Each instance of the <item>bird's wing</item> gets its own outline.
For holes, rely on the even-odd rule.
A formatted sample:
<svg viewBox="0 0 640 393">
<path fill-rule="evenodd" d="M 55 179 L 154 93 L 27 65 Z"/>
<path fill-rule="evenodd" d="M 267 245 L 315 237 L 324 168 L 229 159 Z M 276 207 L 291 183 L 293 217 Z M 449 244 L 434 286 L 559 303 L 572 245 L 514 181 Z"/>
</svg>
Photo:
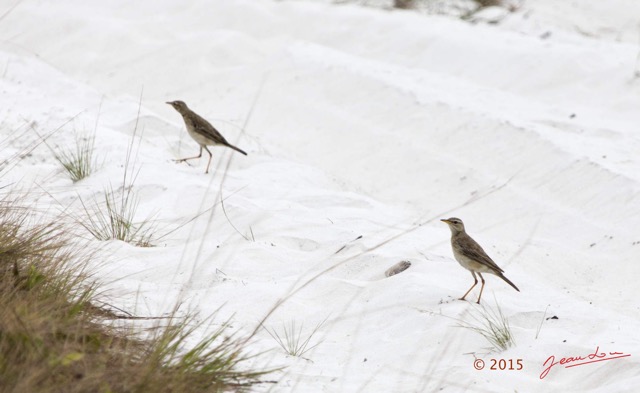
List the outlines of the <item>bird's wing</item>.
<svg viewBox="0 0 640 393">
<path fill-rule="evenodd" d="M 198 115 L 194 113 L 194 117 L 198 120 L 193 122 L 194 131 L 206 137 L 214 140 L 218 143 L 224 145 L 228 145 L 228 143 L 224 137 L 217 131 L 214 126 L 210 124 L 207 120 Z"/>
<path fill-rule="evenodd" d="M 486 253 L 480 245 L 476 241 L 466 234 L 462 234 L 462 236 L 458 236 L 456 240 L 462 253 L 469 258 L 483 264 L 488 267 L 501 273 L 504 272 Z"/>
</svg>

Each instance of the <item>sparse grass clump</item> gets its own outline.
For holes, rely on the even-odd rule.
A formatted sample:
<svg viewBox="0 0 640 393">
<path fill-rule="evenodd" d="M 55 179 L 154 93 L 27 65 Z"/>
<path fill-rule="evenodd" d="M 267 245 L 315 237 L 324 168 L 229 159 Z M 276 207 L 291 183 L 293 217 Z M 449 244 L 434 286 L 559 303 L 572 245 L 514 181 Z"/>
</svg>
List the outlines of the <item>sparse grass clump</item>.
<svg viewBox="0 0 640 393">
<path fill-rule="evenodd" d="M 152 329 L 151 339 L 142 339 L 134 328 L 110 328 L 106 322 L 116 316 L 91 304 L 97 288 L 83 268 L 87 259 L 96 256 L 75 242 L 60 225 L 38 222 L 29 211 L 5 197 L 0 203 L 0 391 L 4 393 L 41 392 L 63 393 L 84 392 L 204 392 L 242 391 L 257 383 L 265 371 L 241 371 L 248 357 L 244 355 L 246 340 L 226 336 L 224 328 L 220 328 L 188 349 L 187 344 L 199 326 L 191 323 L 193 319 L 171 319 L 168 326 L 158 325 Z"/>
<path fill-rule="evenodd" d="M 139 200 L 131 185 L 118 192 L 111 187 L 104 189 L 101 200 L 95 197 L 90 203 L 80 199 L 84 213 L 76 219 L 77 223 L 86 229 L 95 239 L 103 241 L 112 240 L 120 240 L 141 247 L 153 247 L 154 236 L 157 230 L 154 220 L 150 218 L 140 221 L 135 221 Z"/>
<path fill-rule="evenodd" d="M 140 137 L 136 148 L 137 124 L 138 116 L 127 151 L 124 166 L 123 180 L 120 190 L 114 190 L 112 186 L 105 188 L 102 194 L 102 200 L 95 198 L 89 203 L 80 198 L 84 214 L 76 218 L 76 222 L 87 230 L 95 239 L 103 241 L 110 240 L 120 240 L 139 247 L 151 247 L 157 230 L 154 219 L 149 218 L 139 221 L 135 221 L 140 200 L 134 190 L 134 186 L 139 170 L 134 169 L 141 141 Z"/>
<path fill-rule="evenodd" d="M 94 135 L 84 136 L 76 135 L 75 142 L 75 147 L 71 149 L 58 147 L 52 149 L 55 159 L 59 162 L 69 175 L 73 182 L 79 181 L 87 177 L 96 170 L 98 165 L 94 154 L 95 148 L 95 133 Z"/>
<path fill-rule="evenodd" d="M 295 320 L 292 320 L 288 325 L 283 322 L 282 327 L 282 332 L 280 333 L 274 328 L 270 329 L 265 326 L 263 327 L 269 334 L 287 354 L 291 356 L 302 357 L 309 351 L 318 346 L 322 342 L 318 342 L 313 345 L 309 346 L 311 340 L 322 326 L 326 320 L 326 319 L 317 324 L 313 330 L 305 336 L 302 335 L 303 325 L 302 323 L 297 329 Z"/>
<path fill-rule="evenodd" d="M 492 349 L 502 351 L 507 349 L 515 345 L 515 341 L 511 331 L 508 319 L 503 313 L 496 301 L 496 308 L 492 309 L 483 305 L 473 313 L 471 315 L 474 321 L 473 323 L 464 321 L 459 321 L 459 326 L 475 332 L 481 335 L 492 345 Z"/>
</svg>

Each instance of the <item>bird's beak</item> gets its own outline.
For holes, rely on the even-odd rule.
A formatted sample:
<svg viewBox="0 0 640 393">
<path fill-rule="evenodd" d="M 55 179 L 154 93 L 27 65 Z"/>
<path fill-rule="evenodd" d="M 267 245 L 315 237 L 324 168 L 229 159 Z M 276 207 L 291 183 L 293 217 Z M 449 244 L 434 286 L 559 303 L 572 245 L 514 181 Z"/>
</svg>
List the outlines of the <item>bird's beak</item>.
<svg viewBox="0 0 640 393">
<path fill-rule="evenodd" d="M 446 219 L 441 219 L 440 221 L 447 223 L 450 223 L 450 221 Z"/>
<path fill-rule="evenodd" d="M 174 103 L 170 102 L 166 102 L 166 104 L 172 105 Z"/>
</svg>

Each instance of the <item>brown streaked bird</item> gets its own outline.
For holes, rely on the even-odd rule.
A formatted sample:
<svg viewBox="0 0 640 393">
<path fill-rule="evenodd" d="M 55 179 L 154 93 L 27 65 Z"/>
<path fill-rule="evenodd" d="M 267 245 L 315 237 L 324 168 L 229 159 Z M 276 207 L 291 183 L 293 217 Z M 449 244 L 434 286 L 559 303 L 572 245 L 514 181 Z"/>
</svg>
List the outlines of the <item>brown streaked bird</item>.
<svg viewBox="0 0 640 393">
<path fill-rule="evenodd" d="M 205 173 L 208 173 L 212 157 L 212 154 L 206 146 L 215 145 L 220 145 L 228 147 L 241 153 L 246 156 L 247 153 L 231 144 L 206 120 L 194 112 L 182 101 L 176 100 L 177 101 L 166 102 L 182 115 L 187 130 L 189 134 L 200 146 L 199 156 L 177 159 L 176 162 L 183 162 L 201 157 L 203 148 L 207 151 L 210 156 Z"/>
<path fill-rule="evenodd" d="M 469 293 L 478 283 L 476 272 L 481 277 L 482 284 L 479 296 L 477 302 L 479 305 L 485 283 L 485 281 L 481 273 L 490 273 L 499 277 L 519 292 L 518 287 L 503 275 L 504 271 L 490 258 L 479 244 L 466 233 L 464 224 L 461 219 L 453 217 L 448 219 L 442 219 L 441 221 L 447 223 L 451 231 L 451 243 L 455 259 L 459 262 L 461 266 L 470 271 L 474 279 L 474 283 L 471 287 L 459 300 L 464 300 Z"/>
</svg>

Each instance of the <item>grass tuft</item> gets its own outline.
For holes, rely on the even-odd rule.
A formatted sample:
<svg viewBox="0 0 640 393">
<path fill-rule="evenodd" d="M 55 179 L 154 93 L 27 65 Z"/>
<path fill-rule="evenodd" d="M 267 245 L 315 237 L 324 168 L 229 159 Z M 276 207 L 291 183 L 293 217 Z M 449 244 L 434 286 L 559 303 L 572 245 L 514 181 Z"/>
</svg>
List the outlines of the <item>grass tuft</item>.
<svg viewBox="0 0 640 393">
<path fill-rule="evenodd" d="M 204 323 L 194 323 L 194 316 L 188 316 L 183 320 L 158 330 L 157 334 L 151 339 L 149 348 L 144 355 L 149 374 L 144 376 L 144 385 L 148 385 L 152 380 L 155 385 L 158 379 L 162 379 L 164 371 L 160 371 L 169 369 L 172 374 L 165 384 L 178 382 L 192 387 L 192 391 L 204 390 L 214 388 L 221 391 L 232 386 L 234 391 L 243 391 L 253 385 L 260 382 L 259 378 L 275 370 L 263 371 L 245 371 L 240 368 L 256 357 L 245 354 L 246 340 L 236 337 L 233 333 L 229 336 L 225 334 L 229 325 L 228 321 L 203 338 L 194 345 L 189 343 L 195 335 L 196 331 Z M 187 347 L 191 348 L 185 351 Z"/>
<path fill-rule="evenodd" d="M 87 177 L 95 171 L 98 166 L 97 161 L 94 155 L 95 149 L 95 135 L 85 136 L 76 135 L 75 144 L 75 149 L 60 148 L 52 149 L 55 159 L 59 162 L 69 175 L 73 182 L 79 181 Z"/>
<path fill-rule="evenodd" d="M 459 326 L 479 334 L 485 338 L 491 345 L 494 350 L 503 351 L 515 345 L 515 340 L 512 334 L 508 319 L 503 313 L 496 300 L 496 308 L 492 309 L 483 305 L 476 309 L 475 313 L 471 313 L 474 322 L 459 321 Z"/>
<path fill-rule="evenodd" d="M 282 327 L 282 332 L 280 333 L 274 328 L 270 329 L 263 325 L 264 328 L 269 334 L 288 355 L 298 357 L 302 357 L 308 352 L 319 345 L 321 341 L 309 346 L 311 340 L 326 321 L 326 319 L 317 324 L 313 330 L 307 335 L 303 337 L 303 324 L 300 324 L 299 328 L 297 328 L 295 320 L 292 320 L 288 325 L 283 322 Z"/>
<path fill-rule="evenodd" d="M 120 240 L 139 247 L 152 247 L 157 228 L 154 221 L 151 217 L 141 221 L 134 221 L 138 209 L 139 199 L 130 185 L 119 192 L 110 187 L 103 191 L 102 200 L 95 198 L 89 203 L 80 198 L 84 214 L 76 219 L 77 223 L 87 230 L 95 239 L 103 241 L 112 240 Z"/>
</svg>

